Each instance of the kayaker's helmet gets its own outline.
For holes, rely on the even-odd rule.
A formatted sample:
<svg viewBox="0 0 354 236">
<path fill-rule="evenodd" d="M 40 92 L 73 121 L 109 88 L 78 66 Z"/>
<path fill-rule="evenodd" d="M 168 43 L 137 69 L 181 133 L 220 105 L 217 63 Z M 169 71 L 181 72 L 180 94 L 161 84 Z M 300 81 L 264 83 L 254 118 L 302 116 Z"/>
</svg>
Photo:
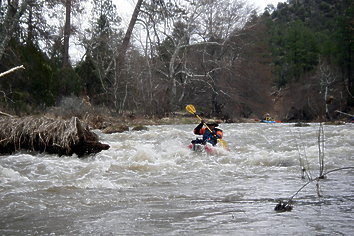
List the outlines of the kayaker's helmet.
<svg viewBox="0 0 354 236">
<path fill-rule="evenodd" d="M 209 126 L 213 126 L 216 127 L 220 124 L 218 123 L 222 123 L 220 121 L 216 120 L 209 120 L 205 123 Z"/>
</svg>

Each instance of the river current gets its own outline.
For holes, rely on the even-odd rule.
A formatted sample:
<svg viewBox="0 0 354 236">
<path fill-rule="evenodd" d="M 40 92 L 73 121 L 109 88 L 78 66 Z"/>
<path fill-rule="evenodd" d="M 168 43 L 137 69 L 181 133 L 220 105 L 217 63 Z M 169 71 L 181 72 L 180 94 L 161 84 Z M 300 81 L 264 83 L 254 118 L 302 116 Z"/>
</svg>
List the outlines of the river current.
<svg viewBox="0 0 354 236">
<path fill-rule="evenodd" d="M 313 123 L 308 127 L 296 127 L 292 124 L 233 123 L 220 125 L 224 132 L 224 140 L 228 142 L 230 150 L 218 149 L 218 154 L 196 153 L 185 148 L 195 136 L 192 132 L 195 125 L 166 125 L 148 126 L 149 131 L 134 131 L 112 134 L 104 134 L 96 130 L 101 142 L 112 146 L 109 150 L 81 159 L 74 157 L 60 157 L 53 155 L 23 152 L 11 155 L 0 156 L 0 235 L 354 235 L 354 169 L 348 168 L 332 172 L 318 182 L 319 192 L 316 186 L 317 181 L 312 182 L 298 192 L 309 180 L 303 178 L 300 163 L 303 163 L 312 179 L 319 176 L 319 138 L 320 125 Z M 323 126 L 324 140 L 324 172 L 354 166 L 354 123 L 336 126 Z M 295 194 L 292 211 L 277 212 L 273 209 L 280 200 L 286 200 Z"/>
</svg>

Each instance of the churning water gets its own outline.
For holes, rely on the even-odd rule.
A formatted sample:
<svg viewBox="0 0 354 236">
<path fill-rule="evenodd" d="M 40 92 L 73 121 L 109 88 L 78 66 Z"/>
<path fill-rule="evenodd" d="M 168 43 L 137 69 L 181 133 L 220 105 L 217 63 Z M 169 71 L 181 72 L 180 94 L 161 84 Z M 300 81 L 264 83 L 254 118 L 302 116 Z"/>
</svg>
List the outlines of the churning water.
<svg viewBox="0 0 354 236">
<path fill-rule="evenodd" d="M 185 148 L 194 137 L 192 132 L 194 125 L 175 125 L 149 126 L 149 131 L 141 131 L 107 135 L 97 132 L 102 142 L 111 145 L 110 149 L 84 159 L 73 157 L 59 157 L 55 155 L 23 153 L 0 157 L 0 235 L 6 235 L 354 235 L 354 170 L 349 168 L 329 173 L 325 179 L 319 181 L 320 195 L 317 194 L 316 181 L 309 184 L 293 198 L 293 211 L 278 213 L 273 210 L 279 200 L 287 200 L 308 182 L 301 178 L 300 160 L 305 164 L 313 179 L 319 176 L 319 147 L 318 142 L 319 124 L 313 124 L 309 127 L 295 128 L 293 124 L 242 124 L 223 124 L 224 138 L 229 144 L 231 151 L 219 150 L 218 155 L 209 155 L 205 153 L 195 153 Z M 324 126 L 325 145 L 324 172 L 339 168 L 354 166 L 354 124 L 348 124 L 339 126 Z"/>
</svg>

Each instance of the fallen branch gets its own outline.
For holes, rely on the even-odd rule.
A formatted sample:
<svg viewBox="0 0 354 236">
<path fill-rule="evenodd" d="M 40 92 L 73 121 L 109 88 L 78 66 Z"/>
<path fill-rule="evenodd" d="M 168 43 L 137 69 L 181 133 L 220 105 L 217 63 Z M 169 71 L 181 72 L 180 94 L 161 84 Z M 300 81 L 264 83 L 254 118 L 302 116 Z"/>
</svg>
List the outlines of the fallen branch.
<svg viewBox="0 0 354 236">
<path fill-rule="evenodd" d="M 109 149 L 109 145 L 100 143 L 96 134 L 90 131 L 88 126 L 82 123 L 78 118 L 74 117 L 70 120 L 55 119 L 44 117 L 39 118 L 35 117 L 14 118 L 12 117 L 4 117 L 0 119 L 0 154 L 9 154 L 23 150 L 29 150 L 54 154 L 71 156 L 72 154 L 76 154 L 80 157 L 88 154 L 101 152 L 100 151 Z"/>
<path fill-rule="evenodd" d="M 340 110 L 336 110 L 335 112 L 346 115 L 352 117 L 354 117 L 354 115 L 353 115 L 339 111 Z"/>
<path fill-rule="evenodd" d="M 24 69 L 26 68 L 22 65 L 20 66 L 18 66 L 11 69 L 0 74 L 0 77 L 2 77 L 19 69 Z"/>
<path fill-rule="evenodd" d="M 0 115 L 11 117 L 14 117 L 11 115 L 0 111 Z"/>
</svg>

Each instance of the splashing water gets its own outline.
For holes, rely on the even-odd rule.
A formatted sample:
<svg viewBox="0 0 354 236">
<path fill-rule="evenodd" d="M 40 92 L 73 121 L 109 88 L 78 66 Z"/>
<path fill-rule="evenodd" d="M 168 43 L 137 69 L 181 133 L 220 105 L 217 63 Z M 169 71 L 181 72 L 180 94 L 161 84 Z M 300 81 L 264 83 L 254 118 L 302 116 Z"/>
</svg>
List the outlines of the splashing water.
<svg viewBox="0 0 354 236">
<path fill-rule="evenodd" d="M 109 135 L 96 131 L 102 142 L 111 145 L 110 149 L 84 159 L 43 154 L 22 153 L 0 157 L 0 234 L 5 235 L 43 234 L 78 235 L 192 235 L 273 235 L 286 234 L 327 235 L 340 234 L 349 235 L 354 229 L 353 206 L 354 200 L 354 171 L 350 169 L 331 173 L 320 184 L 321 197 L 317 197 L 315 183 L 303 189 L 294 199 L 294 208 L 291 212 L 277 213 L 273 210 L 279 200 L 287 199 L 307 182 L 301 178 L 300 159 L 314 178 L 319 175 L 318 156 L 318 124 L 312 124 L 308 127 L 295 128 L 293 124 L 223 124 L 224 138 L 229 144 L 230 151 L 219 149 L 216 155 L 191 152 L 186 146 L 196 137 L 192 133 L 194 125 L 174 125 L 150 126 L 148 131 L 129 132 Z M 346 166 L 354 166 L 354 127 L 352 123 L 341 126 L 324 126 L 325 142 L 325 171 Z"/>
</svg>

